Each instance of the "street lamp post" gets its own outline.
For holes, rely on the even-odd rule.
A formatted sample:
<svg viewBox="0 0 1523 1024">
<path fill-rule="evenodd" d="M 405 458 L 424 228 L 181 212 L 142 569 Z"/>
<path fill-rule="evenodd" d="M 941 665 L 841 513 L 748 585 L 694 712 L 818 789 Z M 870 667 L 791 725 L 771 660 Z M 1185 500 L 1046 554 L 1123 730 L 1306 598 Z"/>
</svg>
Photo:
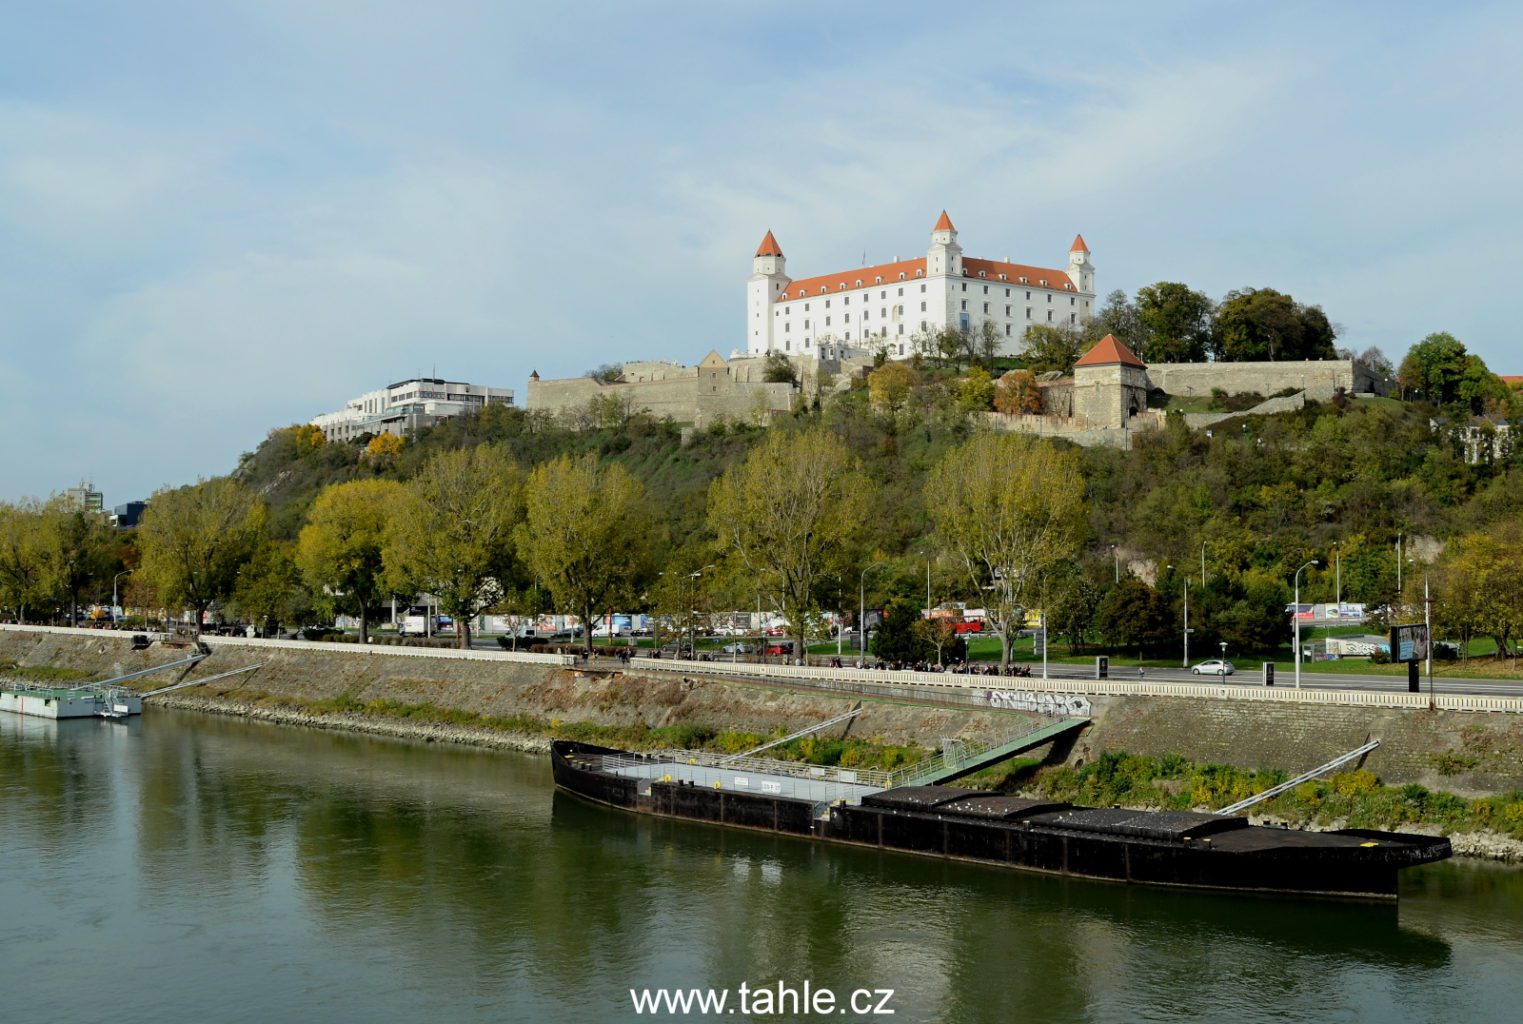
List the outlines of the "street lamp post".
<svg viewBox="0 0 1523 1024">
<path fill-rule="evenodd" d="M 1119 585 L 1120 567 L 1119 552 L 1115 544 L 1110 545 L 1112 551 L 1115 563 L 1115 583 Z"/>
<path fill-rule="evenodd" d="M 1188 641 L 1190 632 L 1188 614 L 1188 592 L 1189 578 L 1187 574 L 1182 577 L 1183 589 L 1183 660 L 1182 667 L 1189 668 L 1189 650 Z M 1168 565 L 1168 569 L 1173 572 L 1174 566 Z"/>
<path fill-rule="evenodd" d="M 1294 599 L 1293 610 L 1294 632 L 1295 686 L 1298 690 L 1301 685 L 1301 660 L 1299 594 L 1299 587 L 1300 575 L 1306 568 L 1320 565 L 1319 560 L 1312 559 L 1297 569 L 1294 579 Z"/>
<path fill-rule="evenodd" d="M 117 581 L 123 576 L 136 572 L 135 568 L 125 570 L 116 574 L 113 578 L 112 617 L 112 626 L 116 626 L 119 620 L 117 615 L 118 597 Z"/>
<path fill-rule="evenodd" d="M 1335 541 L 1335 599 L 1338 609 L 1338 616 L 1341 622 L 1343 612 L 1343 605 L 1341 597 L 1341 541 Z"/>
</svg>

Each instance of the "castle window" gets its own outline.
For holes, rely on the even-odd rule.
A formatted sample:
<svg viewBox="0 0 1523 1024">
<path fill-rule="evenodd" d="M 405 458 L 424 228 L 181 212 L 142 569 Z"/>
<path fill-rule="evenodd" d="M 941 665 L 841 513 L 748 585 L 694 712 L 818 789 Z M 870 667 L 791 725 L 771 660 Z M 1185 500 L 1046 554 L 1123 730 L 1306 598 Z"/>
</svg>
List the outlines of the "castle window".
<svg viewBox="0 0 1523 1024">
<path fill-rule="evenodd" d="M 901 322 L 898 326 L 898 330 L 897 333 L 902 336 L 904 332 L 904 326 Z M 902 349 L 901 347 L 901 355 L 902 353 Z"/>
<path fill-rule="evenodd" d="M 828 308 L 830 307 L 830 301 L 828 298 L 825 302 L 825 307 Z"/>
<path fill-rule="evenodd" d="M 1023 276 L 1019 276 L 1019 283 L 1025 284 L 1029 283 L 1027 277 Z M 1029 299 L 1029 292 L 1028 297 Z"/>
<path fill-rule="evenodd" d="M 831 322 L 831 318 L 828 314 L 825 318 L 825 324 L 828 328 Z"/>
<path fill-rule="evenodd" d="M 902 287 L 897 290 L 897 296 L 902 298 L 904 291 Z"/>
<path fill-rule="evenodd" d="M 924 300 L 920 304 L 922 313 L 926 312 L 927 308 L 927 304 Z"/>
<path fill-rule="evenodd" d="M 887 318 L 888 313 L 886 308 L 882 308 L 884 309 L 880 309 L 880 318 Z"/>
<path fill-rule="evenodd" d="M 903 272 L 899 272 L 898 279 L 902 281 L 906 279 L 906 274 Z"/>
<path fill-rule="evenodd" d="M 791 322 L 787 322 L 785 325 L 785 333 L 791 333 Z"/>
<path fill-rule="evenodd" d="M 1070 299 L 1070 305 L 1073 306 L 1077 303 L 1075 298 L 1071 296 Z"/>
<path fill-rule="evenodd" d="M 1011 325 L 1007 324 L 1005 326 L 1005 333 L 1006 337 L 1011 336 Z"/>
<path fill-rule="evenodd" d="M 1049 309 L 1047 312 L 1047 322 L 1050 323 L 1052 322 L 1052 310 Z"/>
<path fill-rule="evenodd" d="M 961 285 L 961 290 L 965 293 L 967 289 L 967 285 L 964 281 Z"/>
<path fill-rule="evenodd" d="M 1004 315 L 1007 317 L 1011 316 L 1011 308 L 1010 304 L 1005 306 L 1005 311 Z"/>
<path fill-rule="evenodd" d="M 924 271 L 917 269 L 916 272 L 916 278 L 924 276 Z"/>
<path fill-rule="evenodd" d="M 881 284 L 882 282 L 882 278 L 883 277 L 879 276 L 875 278 L 875 283 L 877 284 Z"/>
<path fill-rule="evenodd" d="M 1048 287 L 1047 279 L 1040 279 L 1039 284 L 1043 287 Z"/>
<path fill-rule="evenodd" d="M 979 276 L 980 278 L 984 278 L 987 276 L 985 271 L 980 270 L 982 271 L 979 271 Z"/>
<path fill-rule="evenodd" d="M 983 294 L 987 295 L 989 293 L 989 289 L 987 285 L 983 285 Z"/>
<path fill-rule="evenodd" d="M 862 287 L 862 280 L 858 278 L 855 282 L 855 287 L 859 288 Z"/>
<path fill-rule="evenodd" d="M 1074 325 L 1076 322 L 1076 314 L 1070 313 L 1070 325 Z"/>
<path fill-rule="evenodd" d="M 791 342 L 785 340 L 785 350 L 791 350 Z"/>
<path fill-rule="evenodd" d="M 1031 319 L 1032 313 L 1031 307 L 1027 306 L 1026 309 L 1026 317 L 1029 321 Z"/>
<path fill-rule="evenodd" d="M 966 300 L 962 300 L 960 305 L 961 311 L 966 311 L 967 307 L 967 303 Z"/>
<path fill-rule="evenodd" d="M 887 294 L 886 290 L 880 292 L 880 299 L 886 299 Z"/>
<path fill-rule="evenodd" d="M 849 323 L 850 319 L 850 314 L 846 312 L 843 316 L 843 323 Z"/>
<path fill-rule="evenodd" d="M 983 303 L 983 312 L 986 316 L 989 312 L 989 303 Z"/>
<path fill-rule="evenodd" d="M 847 287 L 846 283 L 844 281 L 839 283 L 838 288 L 839 291 L 845 291 Z"/>
<path fill-rule="evenodd" d="M 1052 296 L 1050 293 L 1046 295 L 1046 299 L 1049 304 L 1051 304 L 1052 300 Z"/>
<path fill-rule="evenodd" d="M 808 330 L 810 326 L 810 322 L 806 319 L 803 323 L 803 329 Z"/>
<path fill-rule="evenodd" d="M 1002 281 L 1007 280 L 1007 274 L 1002 273 L 997 276 Z"/>
<path fill-rule="evenodd" d="M 827 286 L 821 286 L 819 290 L 821 294 L 825 294 L 827 291 Z"/>
<path fill-rule="evenodd" d="M 921 283 L 920 288 L 920 292 L 925 294 L 926 290 L 926 285 Z"/>
<path fill-rule="evenodd" d="M 849 304 L 850 300 L 850 295 L 846 295 L 843 301 L 843 304 Z"/>
<path fill-rule="evenodd" d="M 806 301 L 803 306 L 803 310 L 806 312 L 809 311 L 809 305 Z"/>
</svg>

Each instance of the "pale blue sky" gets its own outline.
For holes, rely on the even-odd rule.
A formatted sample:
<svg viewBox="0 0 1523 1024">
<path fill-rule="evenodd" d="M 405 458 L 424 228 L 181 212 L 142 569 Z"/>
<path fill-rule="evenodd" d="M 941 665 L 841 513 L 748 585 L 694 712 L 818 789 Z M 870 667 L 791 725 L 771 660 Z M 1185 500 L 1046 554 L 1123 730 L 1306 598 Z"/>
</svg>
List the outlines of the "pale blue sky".
<svg viewBox="0 0 1523 1024">
<path fill-rule="evenodd" d="M 644 3 L 550 4 L 289 0 L 124 3 L 0 0 L 0 375 L 11 415 L 0 457 L 0 499 L 45 494 L 90 476 L 112 505 L 231 467 L 268 432 L 420 371 L 523 390 L 530 369 L 552 377 L 635 356 L 689 361 L 742 344 L 749 259 L 765 229 L 774 229 L 796 277 L 924 251 L 936 213 L 947 207 L 969 254 L 1059 266 L 1076 230 L 1092 245 L 1101 292 L 1175 278 L 1218 296 L 1237 286 L 1274 286 L 1324 308 L 1352 347 L 1380 344 L 1394 357 L 1430 330 L 1451 330 L 1500 372 L 1523 372 L 1512 309 L 1523 242 L 1523 9 L 1517 5 L 1147 4 Z"/>
</svg>

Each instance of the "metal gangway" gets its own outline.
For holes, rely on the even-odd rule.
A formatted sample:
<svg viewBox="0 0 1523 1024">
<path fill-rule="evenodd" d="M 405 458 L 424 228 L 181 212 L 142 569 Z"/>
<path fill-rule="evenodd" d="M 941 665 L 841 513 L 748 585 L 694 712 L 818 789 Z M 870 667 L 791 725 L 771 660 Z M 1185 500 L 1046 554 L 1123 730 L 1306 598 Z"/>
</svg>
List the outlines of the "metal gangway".
<svg viewBox="0 0 1523 1024">
<path fill-rule="evenodd" d="M 1222 808 L 1213 813 L 1220 815 L 1232 815 L 1287 791 L 1304 782 L 1312 780 L 1333 770 L 1372 751 L 1380 745 L 1381 741 L 1374 739 L 1326 763 L 1287 781 L 1255 795 Z"/>
<path fill-rule="evenodd" d="M 787 743 L 836 724 L 850 720 L 861 713 L 863 709 L 862 703 L 858 702 L 856 706 L 844 713 L 749 750 L 723 758 L 717 764 L 722 765 L 753 757 L 761 752 Z"/>
<path fill-rule="evenodd" d="M 961 741 L 944 741 L 940 752 L 925 760 L 898 769 L 890 776 L 888 788 L 916 785 L 933 785 L 961 778 L 1019 754 L 1050 742 L 1058 737 L 1087 725 L 1091 719 L 1084 717 L 1073 717 L 1004 739 L 985 743 L 968 743 Z"/>
<path fill-rule="evenodd" d="M 226 671 L 207 677 L 182 680 L 178 682 L 139 694 L 142 699 L 189 687 L 203 685 L 261 668 L 263 664 L 255 664 Z"/>
<path fill-rule="evenodd" d="M 192 667 L 209 656 L 208 654 L 200 653 L 183 659 L 144 669 L 138 670 L 108 679 L 84 684 L 77 688 L 83 690 L 106 689 L 116 687 L 120 684 L 134 679 L 180 667 Z"/>
</svg>

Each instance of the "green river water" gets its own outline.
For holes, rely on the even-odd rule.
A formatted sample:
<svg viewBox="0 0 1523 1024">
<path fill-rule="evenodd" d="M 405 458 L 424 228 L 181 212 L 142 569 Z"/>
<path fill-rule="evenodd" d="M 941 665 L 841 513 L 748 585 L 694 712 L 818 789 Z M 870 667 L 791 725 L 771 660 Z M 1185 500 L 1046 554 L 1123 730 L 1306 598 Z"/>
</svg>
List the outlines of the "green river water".
<svg viewBox="0 0 1523 1024">
<path fill-rule="evenodd" d="M 1523 1021 L 1523 870 L 1453 862 L 1407 873 L 1398 905 L 1269 900 L 1092 883 L 635 817 L 554 794 L 546 757 L 389 741 L 155 709 L 128 724 L 0 717 L 0 1022 L 412 1022 L 704 1020 L 1071 1021 Z M 883 1014 L 635 1014 L 629 989 L 778 985 L 889 990 Z"/>
</svg>

